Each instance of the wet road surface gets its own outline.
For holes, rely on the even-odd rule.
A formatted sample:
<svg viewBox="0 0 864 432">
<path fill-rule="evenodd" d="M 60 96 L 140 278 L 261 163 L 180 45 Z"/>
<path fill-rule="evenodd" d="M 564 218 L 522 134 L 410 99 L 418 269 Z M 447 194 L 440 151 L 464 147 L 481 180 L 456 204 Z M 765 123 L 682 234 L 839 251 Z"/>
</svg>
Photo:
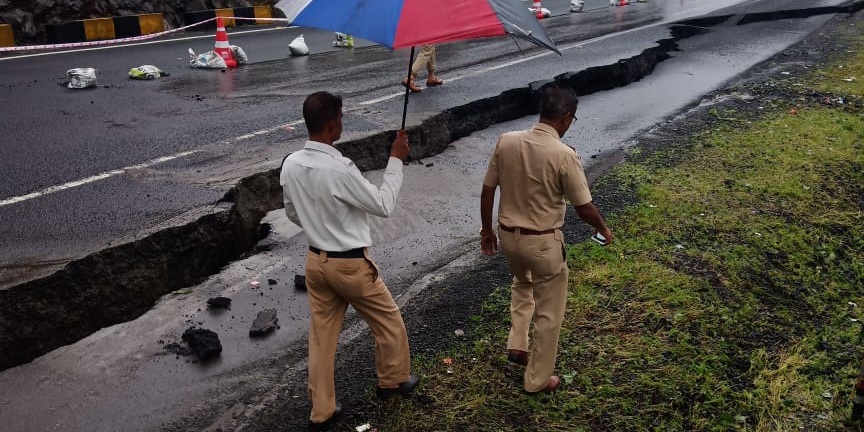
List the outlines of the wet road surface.
<svg viewBox="0 0 864 432">
<path fill-rule="evenodd" d="M 305 239 L 275 210 L 266 220 L 274 229 L 265 241 L 266 250 L 231 265 L 201 285 L 164 297 L 152 310 L 136 320 L 106 328 L 74 344 L 56 350 L 28 364 L 0 373 L 0 422 L 18 430 L 153 430 L 217 400 L 221 402 L 237 396 L 235 389 L 259 386 L 264 393 L 277 384 L 271 381 L 283 368 L 297 370 L 299 379 L 303 379 L 303 341 L 307 312 L 304 294 L 293 291 L 292 276 L 301 271 Z M 563 140 L 579 150 L 587 166 L 623 145 L 633 136 L 696 102 L 705 93 L 816 30 L 829 16 L 804 19 L 711 28 L 709 32 L 679 41 L 680 52 L 658 66 L 650 76 L 627 87 L 581 97 L 577 123 Z M 387 282 L 401 302 L 410 301 L 411 290 L 422 288 L 424 276 L 433 277 L 436 269 L 455 259 L 476 260 L 476 204 L 486 160 L 499 132 L 529 127 L 535 118 L 524 118 L 479 131 L 450 145 L 444 153 L 405 167 L 405 183 L 395 215 L 373 223 L 374 252 Z M 494 69 L 494 79 L 482 70 L 490 65 L 467 65 L 441 73 L 449 84 L 411 98 L 411 118 L 415 123 L 426 115 L 468 99 L 501 92 L 509 81 L 525 83 L 631 56 L 670 35 L 665 25 L 589 42 L 562 43 L 565 53 L 563 59 L 533 50 L 535 58 L 507 57 L 496 65 L 523 62 Z M 394 89 L 379 83 L 380 90 L 347 95 L 346 104 L 352 112 L 345 129 L 369 131 L 392 128 L 389 124 L 398 118 L 399 101 L 394 97 L 365 108 L 370 97 L 388 97 Z M 224 349 L 220 359 L 206 365 L 187 363 L 188 358 L 165 354 L 159 341 L 176 341 L 187 326 L 198 323 L 220 333 Z M 282 328 L 266 339 L 249 340 L 247 327 L 259 309 L 277 307 Z M 259 143 L 258 154 L 283 154 L 302 145 L 302 132 L 280 130 L 274 144 Z M 232 310 L 220 313 L 206 312 L 205 299 L 221 294 L 233 298 Z M 286 110 L 305 95 L 304 89 L 295 95 L 283 94 L 280 102 Z M 249 83 L 234 88 L 239 93 L 248 88 L 248 98 L 262 97 Z M 209 148 L 201 157 L 204 161 L 226 157 Z M 272 73 L 286 67 L 275 62 L 259 66 Z M 290 90 L 276 79 L 267 89 Z M 366 84 L 377 79 L 360 76 L 351 81 Z M 364 327 L 359 325 L 346 332 L 345 340 Z M 180 88 L 191 85 L 180 79 L 169 83 Z M 381 172 L 368 172 L 369 179 L 379 181 Z M 321 77 L 310 88 L 325 82 L 330 77 Z M 256 289 L 249 284 L 253 279 L 263 283 Z M 331 86 L 350 89 L 344 81 Z M 279 281 L 275 286 L 266 283 L 267 278 Z M 220 178 L 231 178 L 227 168 Z M 305 395 L 300 394 L 298 403 L 305 403 Z"/>
</svg>

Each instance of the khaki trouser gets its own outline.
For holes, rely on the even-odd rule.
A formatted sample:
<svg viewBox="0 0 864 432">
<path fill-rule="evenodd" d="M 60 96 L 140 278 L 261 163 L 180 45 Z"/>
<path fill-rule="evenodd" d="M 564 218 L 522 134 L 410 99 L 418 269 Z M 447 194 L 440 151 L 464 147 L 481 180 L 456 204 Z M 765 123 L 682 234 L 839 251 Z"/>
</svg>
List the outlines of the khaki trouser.
<svg viewBox="0 0 864 432">
<path fill-rule="evenodd" d="M 518 229 L 513 233 L 503 230 L 499 230 L 502 249 L 508 261 L 513 278 L 511 290 L 511 311 L 512 325 L 509 334 L 507 348 L 531 352 L 524 376 L 524 389 L 529 392 L 541 391 L 546 387 L 554 371 L 557 353 L 560 329 L 566 304 L 568 277 L 568 270 L 565 257 L 563 236 L 560 230 L 545 235 L 521 235 Z M 533 320 L 534 334 L 533 346 L 529 350 L 529 328 Z"/>
<path fill-rule="evenodd" d="M 423 45 L 418 55 L 413 63 L 411 71 L 412 76 L 416 78 L 417 76 L 423 68 L 425 66 L 429 75 L 432 76 L 436 70 L 435 59 L 435 45 Z"/>
<path fill-rule="evenodd" d="M 381 278 L 377 266 L 365 252 L 366 258 L 328 258 L 326 252 L 316 254 L 310 251 L 306 260 L 306 276 L 308 299 L 311 316 L 309 334 L 308 388 L 312 405 L 310 420 L 316 423 L 326 421 L 334 414 L 336 406 L 334 375 L 335 356 L 344 316 L 349 303 L 369 325 L 375 340 L 376 371 L 380 386 L 392 386 L 407 381 L 410 373 L 410 358 L 407 334 L 399 309 Z"/>
</svg>

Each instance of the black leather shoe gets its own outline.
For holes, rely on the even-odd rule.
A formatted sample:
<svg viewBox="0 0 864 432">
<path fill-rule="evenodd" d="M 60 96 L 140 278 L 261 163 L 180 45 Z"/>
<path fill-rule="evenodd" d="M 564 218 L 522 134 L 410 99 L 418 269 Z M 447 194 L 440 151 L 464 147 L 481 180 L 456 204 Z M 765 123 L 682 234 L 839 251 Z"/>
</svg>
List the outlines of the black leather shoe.
<svg viewBox="0 0 864 432">
<path fill-rule="evenodd" d="M 397 394 L 404 395 L 409 393 L 414 390 L 414 389 L 420 381 L 420 377 L 413 375 L 409 375 L 408 380 L 400 384 L 399 387 L 393 388 L 384 388 L 378 387 L 376 391 L 377 395 L 379 399 L 385 399 Z"/>
<path fill-rule="evenodd" d="M 341 415 L 342 411 L 342 407 L 341 403 L 337 402 L 335 411 L 331 417 L 323 422 L 317 423 L 309 421 L 309 426 L 308 430 L 313 432 L 328 431 L 335 425 L 337 417 Z"/>
</svg>

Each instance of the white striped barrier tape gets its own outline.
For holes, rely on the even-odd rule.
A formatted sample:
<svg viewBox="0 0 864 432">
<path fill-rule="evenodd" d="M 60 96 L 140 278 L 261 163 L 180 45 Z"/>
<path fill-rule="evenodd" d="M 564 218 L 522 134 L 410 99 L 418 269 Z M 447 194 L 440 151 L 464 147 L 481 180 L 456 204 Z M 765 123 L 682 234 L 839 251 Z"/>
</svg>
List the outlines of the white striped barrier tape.
<svg viewBox="0 0 864 432">
<path fill-rule="evenodd" d="M 6 47 L 0 47 L 0 53 L 18 51 L 43 50 L 84 47 L 100 46 L 145 41 L 169 34 L 185 30 L 212 21 L 216 21 L 216 16 L 193 24 L 165 31 L 150 34 L 116 39 L 56 44 L 29 45 Z M 223 19 L 246 20 L 262 20 L 262 18 L 228 17 L 222 17 Z M 276 22 L 290 22 L 290 20 L 283 18 L 266 18 L 266 20 Z"/>
</svg>

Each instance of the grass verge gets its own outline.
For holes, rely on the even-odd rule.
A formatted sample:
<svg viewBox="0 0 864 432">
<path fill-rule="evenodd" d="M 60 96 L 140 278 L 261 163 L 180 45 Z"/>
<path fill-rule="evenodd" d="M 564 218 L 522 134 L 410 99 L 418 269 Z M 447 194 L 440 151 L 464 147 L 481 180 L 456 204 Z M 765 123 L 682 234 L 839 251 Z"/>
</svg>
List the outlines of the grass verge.
<svg viewBox="0 0 864 432">
<path fill-rule="evenodd" d="M 717 108 L 710 128 L 689 136 L 688 152 L 657 149 L 642 155 L 638 146 L 630 160 L 605 175 L 596 185 L 637 191 L 633 205 L 609 219 L 617 237 L 614 246 L 602 249 L 589 241 L 569 247 L 571 284 L 556 369 L 565 382 L 555 394 L 532 396 L 521 393 L 522 368 L 506 362 L 503 354 L 509 325 L 509 288 L 501 287 L 487 300 L 469 344 L 457 344 L 434 356 L 415 356 L 413 369 L 425 378 L 419 395 L 385 404 L 373 426 L 384 431 L 716 431 L 847 430 L 858 368 L 863 356 L 861 321 L 864 317 L 864 117 L 859 105 L 840 104 L 839 100 L 861 100 L 864 90 L 856 76 L 864 80 L 864 45 L 857 29 L 846 31 L 844 56 L 808 75 L 802 85 L 786 89 L 802 96 L 793 110 L 775 103 L 756 114 Z"/>
</svg>

